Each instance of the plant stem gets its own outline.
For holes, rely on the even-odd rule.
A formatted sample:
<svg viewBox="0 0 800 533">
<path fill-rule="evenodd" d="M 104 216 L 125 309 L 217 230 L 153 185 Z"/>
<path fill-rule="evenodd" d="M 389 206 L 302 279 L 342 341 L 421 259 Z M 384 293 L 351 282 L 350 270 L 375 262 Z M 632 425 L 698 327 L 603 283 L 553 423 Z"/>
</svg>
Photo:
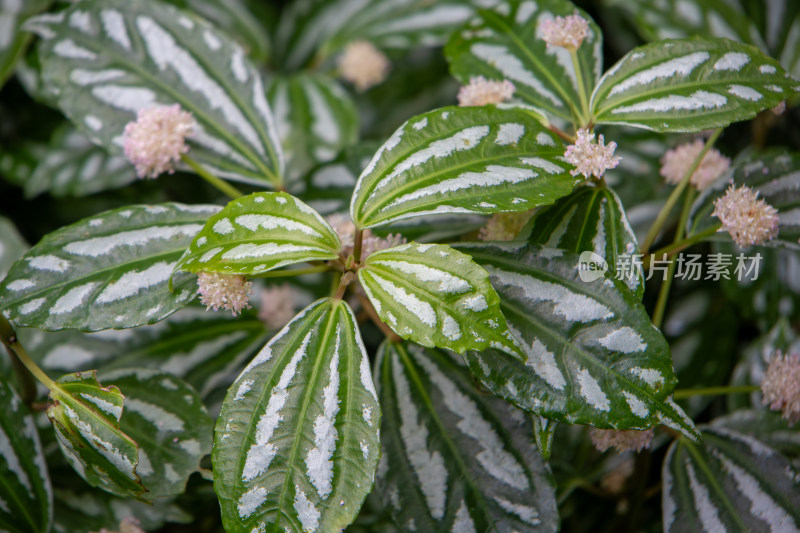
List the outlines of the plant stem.
<svg viewBox="0 0 800 533">
<path fill-rule="evenodd" d="M 233 199 L 236 199 L 242 197 L 243 193 L 227 182 L 215 176 L 209 172 L 201 165 L 188 155 L 182 153 L 181 159 L 194 170 L 197 174 L 223 193 Z"/>
<path fill-rule="evenodd" d="M 267 278 L 286 277 L 297 276 L 329 271 L 332 268 L 328 265 L 317 266 L 299 269 L 289 269 L 270 271 L 256 275 L 249 275 L 249 277 L 256 278 Z"/>
<path fill-rule="evenodd" d="M 694 244 L 704 241 L 707 238 L 717 233 L 721 227 L 721 223 L 717 223 L 703 231 L 696 233 L 689 237 L 661 248 L 644 258 L 643 263 L 643 268 L 648 268 L 650 261 L 650 257 L 661 257 L 665 254 L 672 256 Z"/>
<path fill-rule="evenodd" d="M 642 253 L 646 255 L 656 239 L 663 225 L 686 187 L 689 183 L 691 177 L 699 166 L 702 160 L 721 134 L 722 129 L 717 129 L 708 140 L 680 182 L 672 192 L 668 198 L 650 229 L 641 247 Z"/>
<path fill-rule="evenodd" d="M 678 389 L 673 392 L 673 400 L 684 399 L 696 396 L 728 395 L 733 394 L 751 393 L 760 390 L 760 386 L 756 385 L 742 385 L 740 386 L 722 386 L 701 388 L 689 389 Z"/>
<path fill-rule="evenodd" d="M 58 386 L 45 374 L 43 370 L 32 361 L 21 344 L 12 326 L 2 314 L 0 314 L 0 339 L 7 349 L 13 352 L 18 359 L 31 374 L 49 389 L 52 390 Z"/>
<path fill-rule="evenodd" d="M 361 256 L 362 250 L 364 229 L 357 228 L 355 233 L 354 240 L 353 256 L 356 263 L 361 264 Z"/>
<path fill-rule="evenodd" d="M 589 105 L 579 60 L 577 53 L 578 50 L 570 49 L 570 54 L 575 72 L 576 76 L 576 82 L 580 99 L 581 107 L 581 114 L 582 126 L 585 127 L 589 121 Z"/>
<path fill-rule="evenodd" d="M 36 382 L 32 375 L 23 364 L 15 352 L 8 347 L 4 346 L 11 360 L 20 385 L 20 395 L 23 402 L 27 405 L 33 408 L 37 393 L 36 386 Z"/>
<path fill-rule="evenodd" d="M 554 133 L 562 139 L 571 144 L 575 142 L 576 138 L 568 134 L 551 123 L 548 127 L 549 130 Z"/>
</svg>

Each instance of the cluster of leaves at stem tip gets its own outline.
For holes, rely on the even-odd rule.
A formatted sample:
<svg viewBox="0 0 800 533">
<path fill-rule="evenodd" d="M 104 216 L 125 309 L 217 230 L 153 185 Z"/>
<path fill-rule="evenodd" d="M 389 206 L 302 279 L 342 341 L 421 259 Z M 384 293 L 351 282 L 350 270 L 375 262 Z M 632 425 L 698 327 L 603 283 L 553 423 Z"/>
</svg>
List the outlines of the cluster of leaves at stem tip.
<svg viewBox="0 0 800 533">
<path fill-rule="evenodd" d="M 673 398 L 677 381 L 669 346 L 661 331 L 670 283 L 663 283 L 651 318 L 644 305 L 644 270 L 621 271 L 619 258 L 651 251 L 677 203 L 684 206 L 668 254 L 718 235 L 722 227 L 737 245 L 797 246 L 798 226 L 781 188 L 734 169 L 713 147 L 723 128 L 797 98 L 800 83 L 757 44 L 710 36 L 659 40 L 637 47 L 604 71 L 602 31 L 589 15 L 565 0 L 514 0 L 480 8 L 456 0 L 438 3 L 335 0 L 312 5 L 288 4 L 272 39 L 267 39 L 239 3 L 184 2 L 193 12 L 156 0 L 84 0 L 50 12 L 46 1 L 18 17 L 17 59 L 35 33 L 38 69 L 27 65 L 27 90 L 68 117 L 61 159 L 43 163 L 24 186 L 28 195 L 65 186 L 49 179 L 66 156 L 93 160 L 89 176 L 64 189 L 84 194 L 181 171 L 195 174 L 232 199 L 227 205 L 168 203 L 126 206 L 96 214 L 48 234 L 13 264 L 0 285 L 1 336 L 24 381 L 29 372 L 49 389 L 48 415 L 63 459 L 86 483 L 116 496 L 114 506 L 156 502 L 154 526 L 181 517 L 174 503 L 195 471 L 212 478 L 226 531 L 340 531 L 356 521 L 370 491 L 378 495 L 396 526 L 409 531 L 554 531 L 559 527 L 558 503 L 549 460 L 557 423 L 593 426 L 595 445 L 639 450 L 649 446 L 658 425 L 673 439 L 664 467 L 664 528 L 751 526 L 768 514 L 779 525 L 800 524 L 798 497 L 785 475 L 770 485 L 764 479 L 789 467 L 783 456 L 727 427 L 698 428 Z M 0 528 L 16 531 L 68 530 L 57 510 L 80 506 L 76 497 L 52 489 L 38 432 L 27 409 L 37 392 L 29 386 L 20 395 L 2 379 L 0 395 L 9 409 L 0 419 L 0 466 L 9 483 L 0 484 Z M 358 93 L 380 84 L 393 68 L 387 55 L 429 44 L 442 45 L 452 75 L 460 82 L 459 105 L 428 110 L 405 121 L 376 150 L 359 145 L 355 100 L 330 74 L 335 72 Z M 710 137 L 675 151 L 661 173 L 676 186 L 640 246 L 619 196 L 605 178 L 625 160 L 625 147 L 604 138 L 626 127 L 660 133 L 711 133 Z M 11 327 L 58 331 L 136 330 L 124 343 L 83 336 L 98 345 L 71 357 L 76 367 L 54 365 Z M 301 289 L 269 285 L 263 317 L 274 334 L 269 339 L 249 307 L 254 284 L 288 277 L 311 296 L 296 315 L 293 300 Z M 800 412 L 775 384 L 764 393 L 795 422 Z M 783 154 L 753 164 L 788 174 L 800 164 Z M 587 252 L 607 266 L 588 280 L 581 265 Z M 235 318 L 192 313 L 197 297 L 208 309 L 230 311 Z M 737 506 L 727 484 L 735 483 L 754 506 Z M 384 340 L 365 344 L 360 330 L 375 326 Z M 788 355 L 778 361 L 788 376 L 800 362 Z M 290 74 L 262 73 L 266 59 Z M 68 373 L 53 381 L 38 365 Z M 210 452 L 212 473 L 198 466 Z"/>
</svg>

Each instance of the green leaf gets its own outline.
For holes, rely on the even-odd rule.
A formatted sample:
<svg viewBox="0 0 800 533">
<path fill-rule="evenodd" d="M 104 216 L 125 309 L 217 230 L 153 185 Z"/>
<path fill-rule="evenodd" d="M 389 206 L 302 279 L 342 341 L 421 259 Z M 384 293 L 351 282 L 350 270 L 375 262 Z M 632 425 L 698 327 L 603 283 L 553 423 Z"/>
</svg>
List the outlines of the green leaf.
<svg viewBox="0 0 800 533">
<path fill-rule="evenodd" d="M 125 394 L 124 409 L 119 428 L 139 445 L 136 471 L 147 490 L 147 500 L 183 494 L 188 477 L 199 469 L 200 458 L 210 453 L 213 437 L 213 423 L 196 391 L 180 379 L 164 371 L 136 368 L 101 374 L 105 382 L 112 382 Z"/>
<path fill-rule="evenodd" d="M 25 21 L 32 16 L 48 8 L 52 0 L 31 0 L 19 1 L 7 0 L 0 3 L 0 23 L 2 27 L 2 35 L 0 35 L 0 88 L 12 73 L 17 62 L 24 52 L 31 39 L 30 35 L 20 30 Z"/>
<path fill-rule="evenodd" d="M 56 197 L 67 196 L 79 197 L 103 191 L 122 187 L 136 180 L 136 174 L 133 166 L 123 157 L 109 154 L 106 150 L 91 143 L 87 137 L 73 128 L 68 126 L 57 130 L 46 149 L 45 153 L 24 183 L 25 197 L 32 198 L 44 192 Z"/>
<path fill-rule="evenodd" d="M 311 304 L 269 342 L 230 388 L 217 424 L 213 456 L 215 488 L 220 500 L 224 527 L 228 532 L 272 531 L 339 531 L 353 521 L 372 486 L 379 453 L 380 410 L 369 367 L 369 361 L 353 313 L 345 302 L 328 298 Z"/>
<path fill-rule="evenodd" d="M 600 124 L 618 123 L 664 132 L 693 132 L 722 127 L 734 122 L 750 119 L 762 110 L 771 108 L 800 91 L 800 84 L 786 73 L 777 61 L 765 55 L 755 47 L 723 39 L 692 38 L 659 42 L 638 47 L 628 53 L 601 78 L 592 96 L 594 122 Z"/>
<path fill-rule="evenodd" d="M 454 531 L 507 531 L 534 532 L 557 531 L 558 517 L 552 478 L 533 444 L 533 429 L 527 415 L 502 400 L 483 394 L 475 388 L 472 377 L 459 361 L 440 351 L 425 349 L 410 343 L 385 343 L 379 349 L 376 372 L 381 404 L 384 410 L 383 432 L 383 450 L 376 486 L 401 531 L 449 532 Z"/>
<path fill-rule="evenodd" d="M 561 199 L 554 204 L 538 211 L 527 225 L 530 230 L 529 242 L 552 248 L 558 248 L 578 253 L 588 251 L 593 252 L 605 260 L 608 271 L 621 280 L 641 299 L 644 292 L 644 281 L 643 272 L 639 269 L 630 268 L 634 254 L 640 253 L 637 239 L 628 221 L 627 215 L 619 198 L 611 188 L 590 185 L 578 189 L 569 196 Z M 621 272 L 617 271 L 618 264 L 623 267 Z"/>
<path fill-rule="evenodd" d="M 488 274 L 468 256 L 446 245 L 412 243 L 372 253 L 366 260 L 363 267 L 358 270 L 359 280 L 380 318 L 400 336 L 425 346 L 446 348 L 461 353 L 468 349 L 481 350 L 492 346 L 522 356 L 511 336 L 500 308 L 498 296 L 490 284 Z"/>
<path fill-rule="evenodd" d="M 795 249 L 800 249 L 800 176 L 800 153 L 787 153 L 783 152 L 749 156 L 738 159 L 727 173 L 704 190 L 693 205 L 687 225 L 687 229 L 693 232 L 700 231 L 720 221 L 710 215 L 714 210 L 714 201 L 722 196 L 731 184 L 737 187 L 745 185 L 758 192 L 758 196 L 777 209 L 779 217 L 779 233 L 774 239 L 766 243 L 767 246 L 784 246 Z"/>
<path fill-rule="evenodd" d="M 91 0 L 54 14 L 43 15 L 29 21 L 25 28 L 37 32 L 43 39 L 40 51 L 45 85 L 59 91 L 58 106 L 91 140 L 115 153 L 121 153 L 124 127 L 140 109 L 177 103 L 193 114 L 198 123 L 196 135 L 189 139 L 190 155 L 220 177 L 262 185 L 280 185 L 283 163 L 278 139 L 260 75 L 245 57 L 240 47 L 203 20 L 152 0 Z"/>
<path fill-rule="evenodd" d="M 17 394 L 4 378 L 0 378 L 0 403 L 3 407 L 0 417 L 0 528 L 14 533 L 43 532 L 49 531 L 53 516 L 53 495 L 47 468 L 34 419 Z"/>
<path fill-rule="evenodd" d="M 693 438 L 697 435 L 693 423 L 669 398 L 676 384 L 668 345 L 661 334 L 652 324 L 641 302 L 624 284 L 606 273 L 592 281 L 583 281 L 579 274 L 579 255 L 561 250 L 544 248 L 524 243 L 488 244 L 460 244 L 458 248 L 468 253 L 489 272 L 492 284 L 500 296 L 501 308 L 512 331 L 525 349 L 527 361 L 523 363 L 497 350 L 467 353 L 467 360 L 471 370 L 490 390 L 525 409 L 554 420 L 617 429 L 644 429 L 662 423 Z"/>
<path fill-rule="evenodd" d="M 168 203 L 156 205 L 130 206 L 105 212 L 60 229 L 47 235 L 13 266 L 7 277 L 0 285 L 0 305 L 7 317 L 17 325 L 49 330 L 78 329 L 89 331 L 112 328 L 124 328 L 154 323 L 173 313 L 195 297 L 196 277 L 184 274 L 173 279 L 171 292 L 169 282 L 175 264 L 209 216 L 219 210 L 218 206 Z"/>
<path fill-rule="evenodd" d="M 178 267 L 193 272 L 212 271 L 234 274 L 256 275 L 285 266 L 301 262 L 334 259 L 339 257 L 340 241 L 334 230 L 313 209 L 289 194 L 268 192 L 252 194 L 233 201 L 215 216 L 211 217 L 192 243 L 187 253 L 181 260 Z"/>
<path fill-rule="evenodd" d="M 531 108 L 510 106 L 485 106 L 481 107 L 446 107 L 414 117 L 401 126 L 377 152 L 358 180 L 350 207 L 353 219 L 359 227 L 371 227 L 419 215 L 454 213 L 486 213 L 524 211 L 550 203 L 570 192 L 576 181 L 568 172 L 569 167 L 563 160 L 564 148 L 559 139 L 545 128 Z"/>
<path fill-rule="evenodd" d="M 341 213 L 349 217 L 347 213 L 355 184 L 360 173 L 368 164 L 377 147 L 367 141 L 348 148 L 332 161 L 319 165 L 306 174 L 301 181 L 297 182 L 291 191 L 298 196 L 317 212 L 324 216 Z"/>
<path fill-rule="evenodd" d="M 545 461 L 549 461 L 552 454 L 553 441 L 558 422 L 547 418 L 533 415 L 532 419 L 534 430 L 534 435 L 536 443 L 542 457 Z"/>
<path fill-rule="evenodd" d="M 548 117 L 558 117 L 563 122 L 572 122 L 581 114 L 578 81 L 569 51 L 560 47 L 549 47 L 541 37 L 540 24 L 557 16 L 567 16 L 576 12 L 589 22 L 587 36 L 577 53 L 580 66 L 584 95 L 590 94 L 602 72 L 602 32 L 588 14 L 566 0 L 544 0 L 536 3 L 524 0 L 513 0 L 503 5 L 511 7 L 504 11 L 481 11 L 478 22 L 453 35 L 445 50 L 453 75 L 463 84 L 469 84 L 470 78 L 480 75 L 493 80 L 507 79 L 516 85 L 515 97 L 546 112 Z"/>
<path fill-rule="evenodd" d="M 358 135 L 358 115 L 353 101 L 336 81 L 321 75 L 299 74 L 292 76 L 277 76 L 272 78 L 267 89 L 267 95 L 276 120 L 277 129 L 287 161 L 287 181 L 296 181 L 316 164 L 332 160 L 343 148 L 356 142 Z"/>
<path fill-rule="evenodd" d="M 794 464 L 797 465 L 797 460 L 800 455 L 800 431 L 790 426 L 788 420 L 781 418 L 781 413 L 770 411 L 765 408 L 757 409 L 737 410 L 725 416 L 715 418 L 712 423 L 713 427 L 722 428 L 753 437 L 779 452 L 786 457 L 792 459 Z"/>
<path fill-rule="evenodd" d="M 665 532 L 686 532 L 702 527 L 706 531 L 759 531 L 784 532 L 800 530 L 800 492 L 797 487 L 795 473 L 787 460 L 775 451 L 754 438 L 719 427 L 704 427 L 702 445 L 695 444 L 682 439 L 675 441 L 668 451 L 663 468 L 663 527 Z"/>
<path fill-rule="evenodd" d="M 19 233 L 12 221 L 0 215 L 0 282 L 5 277 L 14 262 L 23 256 L 28 247 L 27 243 Z"/>
<path fill-rule="evenodd" d="M 68 374 L 59 379 L 51 391 L 47 414 L 53 424 L 60 448 L 71 465 L 86 482 L 114 494 L 141 498 L 146 490 L 137 471 L 139 460 L 139 449 L 136 442 L 120 430 L 119 421 L 122 413 L 124 397 L 116 386 L 104 388 L 98 382 L 95 371 L 80 373 Z"/>
<path fill-rule="evenodd" d="M 182 3 L 190 10 L 201 15 L 219 28 L 224 30 L 230 38 L 236 40 L 252 60 L 260 62 L 267 60 L 269 49 L 269 38 L 264 27 L 255 16 L 241 0 L 169 0 L 180 7 Z"/>
</svg>

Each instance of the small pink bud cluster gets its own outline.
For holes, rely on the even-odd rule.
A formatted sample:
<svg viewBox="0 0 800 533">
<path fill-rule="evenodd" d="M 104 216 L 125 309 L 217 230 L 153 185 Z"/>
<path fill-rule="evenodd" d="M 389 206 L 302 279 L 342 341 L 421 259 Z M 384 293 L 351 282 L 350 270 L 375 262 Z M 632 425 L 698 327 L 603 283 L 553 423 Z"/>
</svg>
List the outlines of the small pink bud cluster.
<svg viewBox="0 0 800 533">
<path fill-rule="evenodd" d="M 553 46 L 561 47 L 573 50 L 577 50 L 587 36 L 589 26 L 588 21 L 576 13 L 565 17 L 558 16 L 552 19 L 542 22 L 540 26 L 541 38 L 546 41 L 548 47 Z"/>
<path fill-rule="evenodd" d="M 138 112 L 136 121 L 127 124 L 124 131 L 124 151 L 126 156 L 135 166 L 138 177 L 156 178 L 160 173 L 174 173 L 174 163 L 180 160 L 180 156 L 190 150 L 184 140 L 195 133 L 196 123 L 191 114 L 182 110 L 177 103 L 171 106 L 162 106 L 144 109 Z"/>
<path fill-rule="evenodd" d="M 232 275 L 215 272 L 198 272 L 198 292 L 202 304 L 213 310 L 223 309 L 231 311 L 234 316 L 238 315 L 242 310 L 250 308 L 249 298 L 253 283 L 247 280 L 244 275 Z"/>
<path fill-rule="evenodd" d="M 652 428 L 644 431 L 630 430 L 605 430 L 592 428 L 590 432 L 590 437 L 596 449 L 603 452 L 612 447 L 616 447 L 619 452 L 630 451 L 638 452 L 649 447 L 654 436 L 654 431 Z"/>
<path fill-rule="evenodd" d="M 355 226 L 348 216 L 339 214 L 335 214 L 330 216 L 326 219 L 339 237 L 342 248 L 342 253 L 345 258 L 354 253 Z M 373 234 L 370 229 L 366 229 L 363 234 L 361 258 L 365 259 L 371 254 L 377 251 L 398 246 L 407 242 L 405 238 L 398 234 L 391 234 L 384 237 L 380 237 Z"/>
<path fill-rule="evenodd" d="M 683 144 L 666 152 L 661 161 L 660 173 L 668 183 L 678 184 L 689 170 L 692 164 L 704 148 L 704 143 L 700 138 L 690 143 Z M 704 156 L 699 165 L 690 178 L 690 183 L 699 191 L 703 190 L 730 168 L 730 160 L 715 149 L 710 149 Z"/>
<path fill-rule="evenodd" d="M 619 163 L 622 157 L 613 155 L 617 146 L 614 141 L 605 146 L 603 135 L 599 135 L 598 142 L 593 144 L 595 134 L 586 129 L 578 129 L 576 143 L 567 147 L 565 154 L 566 160 L 575 167 L 570 173 L 574 176 L 581 174 L 587 178 L 592 175 L 598 178 L 602 177 L 606 170 L 615 168 Z"/>
<path fill-rule="evenodd" d="M 100 529 L 98 533 L 146 533 L 140 526 L 139 520 L 133 517 L 129 516 L 124 518 L 120 523 L 118 531 L 114 530 L 109 530 L 105 528 Z"/>
<path fill-rule="evenodd" d="M 720 219 L 724 228 L 740 248 L 761 244 L 774 238 L 779 232 L 779 219 L 777 210 L 762 199 L 758 199 L 758 194 L 748 187 L 744 186 L 737 188 L 732 184 L 723 196 L 715 200 L 715 207 L 712 215 Z"/>
<path fill-rule="evenodd" d="M 459 106 L 481 106 L 489 104 L 497 104 L 509 100 L 513 95 L 515 91 L 515 85 L 508 80 L 498 81 L 491 81 L 481 76 L 471 78 L 469 84 L 461 87 L 458 93 L 458 98 Z"/>
<path fill-rule="evenodd" d="M 781 410 L 783 419 L 788 419 L 790 426 L 800 421 L 800 353 L 783 355 L 779 350 L 771 359 L 761 385 L 763 396 L 763 403 L 768 404 L 771 410 Z"/>
<path fill-rule="evenodd" d="M 387 57 L 371 43 L 366 41 L 356 41 L 348 44 L 339 58 L 337 63 L 341 77 L 355 86 L 358 91 L 363 91 L 384 81 L 390 68 L 390 63 Z"/>
<path fill-rule="evenodd" d="M 489 220 L 485 226 L 480 229 L 478 239 L 482 241 L 509 241 L 515 238 L 530 219 L 534 211 L 525 211 L 527 212 L 507 213 L 498 213 L 493 215 Z"/>
<path fill-rule="evenodd" d="M 296 307 L 297 291 L 287 284 L 263 288 L 261 292 L 261 303 L 258 316 L 268 330 L 277 330 L 283 327 L 294 317 Z"/>
</svg>

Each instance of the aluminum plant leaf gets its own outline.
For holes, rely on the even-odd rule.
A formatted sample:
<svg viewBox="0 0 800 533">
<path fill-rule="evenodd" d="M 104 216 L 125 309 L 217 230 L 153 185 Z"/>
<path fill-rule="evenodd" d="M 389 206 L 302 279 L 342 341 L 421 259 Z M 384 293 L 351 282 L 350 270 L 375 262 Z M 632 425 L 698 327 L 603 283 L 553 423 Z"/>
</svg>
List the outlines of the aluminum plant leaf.
<svg viewBox="0 0 800 533">
<path fill-rule="evenodd" d="M 471 24 L 452 36 L 445 50 L 453 75 L 463 84 L 468 84 L 471 78 L 480 75 L 492 80 L 510 80 L 515 86 L 515 98 L 545 111 L 548 118 L 557 117 L 559 121 L 572 123 L 582 112 L 579 108 L 581 99 L 575 70 L 568 49 L 548 45 L 541 37 L 540 24 L 557 16 L 566 16 L 577 12 L 590 23 L 587 35 L 578 52 L 584 94 L 589 96 L 602 72 L 602 32 L 589 15 L 566 0 L 544 0 L 536 3 L 524 0 L 513 0 L 503 5 L 511 7 L 502 14 L 498 11 L 481 11 L 477 23 Z"/>
<path fill-rule="evenodd" d="M 600 80 L 592 95 L 591 105 L 595 124 L 623 124 L 663 132 L 693 132 L 722 127 L 734 122 L 750 119 L 760 111 L 768 109 L 793 96 L 800 90 L 800 83 L 789 76 L 777 61 L 765 55 L 755 47 L 724 39 L 691 38 L 658 42 L 637 47 L 620 59 Z"/>
<path fill-rule="evenodd" d="M 163 204 L 130 206 L 104 212 L 48 234 L 16 263 L 0 286 L 0 307 L 9 319 L 19 326 L 35 327 L 46 330 L 77 329 L 88 331 L 112 328 L 124 328 L 154 323 L 175 312 L 196 296 L 196 277 L 186 274 L 173 277 L 171 291 L 169 283 L 174 266 L 210 215 L 219 211 L 218 205 Z"/>
<path fill-rule="evenodd" d="M 563 158 L 564 148 L 560 140 L 540 123 L 536 110 L 521 106 L 486 106 L 482 107 L 446 107 L 414 117 L 401 126 L 378 151 L 357 182 L 350 208 L 353 219 L 360 228 L 371 227 L 421 215 L 457 213 L 483 213 L 525 211 L 537 206 L 549 204 L 570 192 L 576 182 Z"/>
<path fill-rule="evenodd" d="M 690 531 L 700 529 L 707 531 L 752 531 L 787 532 L 800 530 L 800 491 L 797 486 L 797 474 L 784 456 L 752 437 L 719 427 L 702 427 L 703 444 L 695 444 L 682 439 L 676 440 L 669 449 L 662 470 L 662 494 L 663 528 L 666 533 Z"/>
<path fill-rule="evenodd" d="M 213 422 L 196 391 L 176 376 L 160 370 L 135 368 L 102 373 L 103 382 L 113 383 L 125 396 L 123 411 L 119 428 L 138 443 L 138 461 L 136 471 L 147 490 L 145 497 L 149 500 L 183 494 L 188 477 L 198 470 L 201 458 L 210 453 L 213 439 Z"/>
<path fill-rule="evenodd" d="M 792 461 L 796 469 L 800 455 L 800 433 L 797 429 L 790 426 L 788 421 L 781 417 L 781 413 L 762 408 L 756 409 L 742 409 L 734 411 L 727 415 L 715 418 L 710 425 L 750 436 L 770 447 Z"/>
<path fill-rule="evenodd" d="M 425 349 L 411 343 L 391 343 L 387 341 L 381 346 L 376 367 L 376 380 L 384 416 L 382 428 L 382 458 L 378 468 L 376 487 L 400 531 L 448 532 L 455 531 L 541 532 L 557 530 L 559 521 L 552 475 L 536 450 L 531 423 L 526 414 L 501 399 L 480 392 L 475 386 L 472 376 L 459 360 L 437 350 Z"/>
<path fill-rule="evenodd" d="M 711 226 L 720 220 L 710 215 L 714 210 L 714 201 L 722 196 L 731 184 L 737 187 L 745 185 L 757 192 L 759 197 L 778 210 L 779 222 L 779 234 L 765 245 L 770 246 L 783 246 L 799 250 L 800 234 L 800 153 L 782 153 L 778 152 L 738 159 L 730 170 L 702 192 L 693 205 L 687 225 L 690 230 L 694 232 Z"/>
<path fill-rule="evenodd" d="M 124 397 L 116 386 L 102 387 L 97 379 L 95 370 L 64 375 L 51 390 L 47 414 L 53 424 L 60 449 L 74 470 L 89 484 L 117 495 L 130 496 L 142 499 L 146 489 L 137 470 L 139 462 L 139 449 L 137 443 L 121 431 L 119 423 L 123 408 Z"/>
<path fill-rule="evenodd" d="M 122 187 L 136 180 L 136 174 L 134 168 L 124 157 L 110 154 L 104 149 L 93 144 L 87 137 L 70 126 L 58 129 L 46 149 L 45 153 L 24 183 L 25 196 L 31 198 L 45 192 L 55 197 L 68 196 L 79 197 L 103 191 Z"/>
<path fill-rule="evenodd" d="M 271 531 L 339 531 L 353 521 L 372 486 L 379 455 L 379 432 L 381 413 L 371 375 L 369 361 L 353 313 L 344 301 L 326 298 L 312 303 L 270 341 L 231 386 L 218 419 L 213 455 L 215 489 L 220 501 L 224 528 L 230 532 Z"/>
<path fill-rule="evenodd" d="M 77 4 L 64 11 L 31 19 L 25 27 L 43 38 L 40 50 L 44 85 L 58 91 L 58 106 L 92 141 L 119 155 L 122 150 L 124 128 L 140 109 L 176 103 L 193 114 L 198 124 L 196 133 L 189 141 L 191 156 L 220 177 L 266 186 L 281 186 L 283 163 L 279 143 L 260 74 L 249 62 L 241 48 L 205 21 L 153 0 L 93 0 Z"/>
<path fill-rule="evenodd" d="M 249 9 L 242 0 L 169 0 L 180 8 L 182 3 L 190 10 L 201 15 L 216 26 L 226 32 L 229 37 L 237 41 L 242 47 L 249 57 L 258 62 L 263 62 L 267 60 L 269 51 L 269 37 L 264 26 Z"/>
<path fill-rule="evenodd" d="M 0 216 L 0 281 L 2 281 L 15 261 L 22 257 L 28 248 L 28 246 L 24 239 L 19 233 L 16 227 L 12 221 L 6 217 Z"/>
<path fill-rule="evenodd" d="M 578 189 L 568 196 L 559 200 L 553 205 L 537 211 L 525 230 L 530 230 L 529 242 L 551 248 L 557 248 L 579 253 L 587 251 L 593 252 L 605 261 L 605 265 L 609 272 L 620 278 L 641 301 L 644 290 L 644 279 L 641 267 L 637 268 L 634 260 L 639 251 L 638 241 L 628 221 L 627 215 L 619 198 L 611 188 L 590 185 Z"/>
<path fill-rule="evenodd" d="M 623 283 L 607 273 L 592 272 L 594 278 L 584 282 L 579 276 L 579 254 L 523 243 L 458 244 L 458 249 L 468 253 L 489 272 L 491 281 L 500 296 L 501 307 L 511 330 L 525 349 L 527 361 L 521 362 L 498 350 L 467 353 L 466 358 L 473 373 L 490 390 L 525 409 L 551 419 L 572 424 L 586 424 L 602 428 L 645 429 L 660 423 L 693 438 L 698 437 L 693 423 L 670 398 L 676 383 L 668 344 L 651 322 L 641 302 Z"/>
<path fill-rule="evenodd" d="M 14 70 L 18 60 L 24 53 L 31 39 L 31 35 L 21 30 L 22 26 L 27 19 L 49 7 L 51 0 L 28 0 L 24 1 L 12 0 L 0 0 L 0 27 L 2 31 L 0 35 L 0 88 Z"/>
<path fill-rule="evenodd" d="M 309 206 L 322 215 L 327 216 L 339 213 L 349 218 L 348 209 L 354 187 L 361 172 L 368 164 L 377 148 L 368 142 L 362 142 L 344 150 L 339 156 L 332 161 L 319 165 L 306 174 L 302 181 L 298 182 L 291 191 L 301 197 Z"/>
<path fill-rule="evenodd" d="M 211 271 L 233 274 L 256 275 L 285 266 L 302 262 L 334 259 L 339 257 L 340 242 L 336 233 L 324 219 L 312 209 L 296 198 L 286 193 L 265 192 L 252 194 L 233 201 L 216 215 L 210 218 L 203 229 L 197 235 L 177 267 L 192 272 Z"/>
<path fill-rule="evenodd" d="M 50 528 L 53 516 L 53 495 L 49 476 L 34 418 L 5 378 L 0 378 L 0 403 L 3 407 L 0 417 L 0 529 L 14 533 L 46 533 Z"/>
<path fill-rule="evenodd" d="M 364 290 L 381 319 L 400 336 L 424 346 L 446 348 L 462 354 L 466 350 L 482 350 L 491 346 L 524 357 L 508 329 L 497 294 L 490 283 L 487 273 L 467 255 L 445 245 L 411 243 L 372 253 L 357 272 Z"/>
<path fill-rule="evenodd" d="M 267 87 L 267 96 L 275 117 L 277 129 L 286 159 L 288 188 L 294 190 L 293 184 L 316 164 L 333 160 L 343 148 L 356 142 L 358 135 L 358 116 L 353 100 L 336 81 L 326 76 L 301 73 L 293 76 L 274 76 Z"/>
</svg>

